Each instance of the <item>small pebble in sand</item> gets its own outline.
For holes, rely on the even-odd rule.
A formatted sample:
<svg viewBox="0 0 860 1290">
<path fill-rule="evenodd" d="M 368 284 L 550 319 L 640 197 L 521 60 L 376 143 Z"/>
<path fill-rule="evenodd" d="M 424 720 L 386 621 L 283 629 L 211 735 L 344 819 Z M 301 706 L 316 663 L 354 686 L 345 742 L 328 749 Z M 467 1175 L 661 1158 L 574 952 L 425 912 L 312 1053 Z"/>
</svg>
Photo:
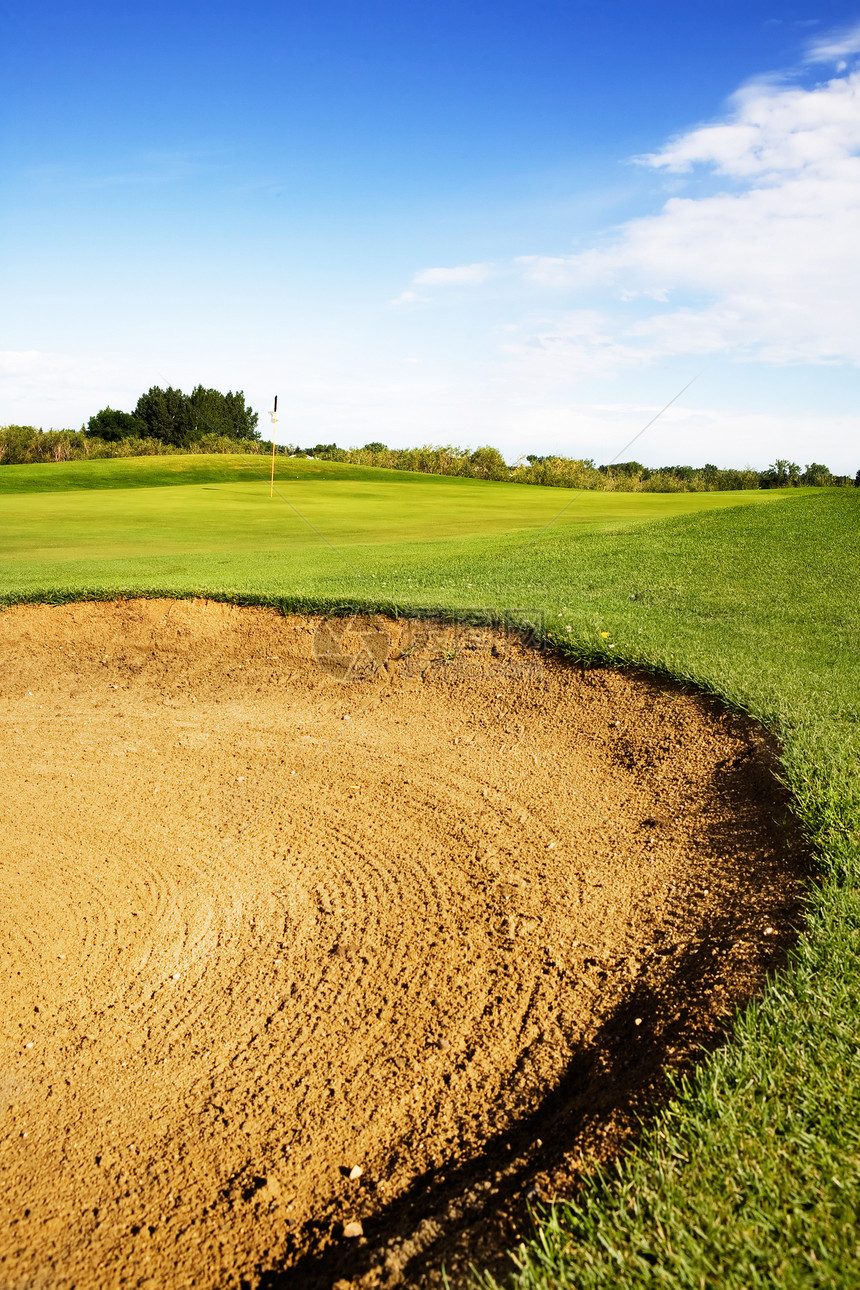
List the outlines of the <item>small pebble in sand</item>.
<svg viewBox="0 0 860 1290">
<path fill-rule="evenodd" d="M 363 1173 L 363 1168 L 358 1165 L 354 1165 L 350 1171 L 349 1178 L 352 1181 L 359 1179 Z"/>
<path fill-rule="evenodd" d="M 355 1220 L 344 1224 L 343 1235 L 347 1238 L 357 1238 L 363 1236 L 363 1227 L 361 1221 Z"/>
</svg>

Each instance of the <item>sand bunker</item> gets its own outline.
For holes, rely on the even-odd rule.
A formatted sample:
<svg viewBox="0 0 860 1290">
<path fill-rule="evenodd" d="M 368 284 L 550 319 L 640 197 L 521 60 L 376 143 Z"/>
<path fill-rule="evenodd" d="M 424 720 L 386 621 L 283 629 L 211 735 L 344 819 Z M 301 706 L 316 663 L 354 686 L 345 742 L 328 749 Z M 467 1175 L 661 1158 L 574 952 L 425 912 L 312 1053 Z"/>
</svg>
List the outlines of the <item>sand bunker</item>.
<svg viewBox="0 0 860 1290">
<path fill-rule="evenodd" d="M 753 725 L 680 688 L 612 671 L 582 672 L 494 632 L 377 620 L 319 633 L 319 622 L 213 602 L 133 601 L 60 607 L 20 606 L 0 615 L 2 777 L 0 1153 L 0 1284 L 10 1287 L 394 1286 L 438 1283 L 438 1264 L 497 1258 L 521 1233 L 526 1200 L 573 1186 L 583 1159 L 613 1153 L 660 1088 L 661 1070 L 718 1039 L 733 1008 L 756 992 L 783 952 L 796 917 L 800 858 L 767 742 Z"/>
</svg>

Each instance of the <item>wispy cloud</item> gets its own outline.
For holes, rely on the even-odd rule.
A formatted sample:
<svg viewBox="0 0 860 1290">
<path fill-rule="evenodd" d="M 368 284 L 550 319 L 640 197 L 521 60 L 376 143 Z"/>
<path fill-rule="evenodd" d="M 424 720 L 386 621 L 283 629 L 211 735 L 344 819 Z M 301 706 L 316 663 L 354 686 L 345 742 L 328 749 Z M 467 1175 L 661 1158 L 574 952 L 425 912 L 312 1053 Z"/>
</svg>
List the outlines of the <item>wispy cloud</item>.
<svg viewBox="0 0 860 1290">
<path fill-rule="evenodd" d="M 811 43 L 807 53 L 807 61 L 811 63 L 831 63 L 846 59 L 855 54 L 860 53 L 860 21 L 853 25 L 831 33 Z"/>
<path fill-rule="evenodd" d="M 412 290 L 406 290 L 388 302 L 393 306 L 418 303 L 425 301 L 427 298 Z"/>
<path fill-rule="evenodd" d="M 149 150 L 127 159 L 126 163 L 114 169 L 92 169 L 80 164 L 63 164 L 32 166 L 25 173 L 31 182 L 46 188 L 61 188 L 65 190 L 160 186 L 196 178 L 203 172 L 223 169 L 226 159 L 215 152 L 160 149 Z"/>
<path fill-rule="evenodd" d="M 643 367 L 648 361 L 648 356 L 641 347 L 627 343 L 617 335 L 611 317 L 599 310 L 560 310 L 527 316 L 520 325 L 501 339 L 500 349 L 508 361 L 508 380 L 523 389 L 563 387 L 580 378 L 608 376 L 622 367 Z"/>
<path fill-rule="evenodd" d="M 424 269 L 414 275 L 413 282 L 418 285 L 431 286 L 463 286 L 483 284 L 493 273 L 495 267 L 490 263 L 485 262 L 449 267 L 436 267 Z"/>
</svg>

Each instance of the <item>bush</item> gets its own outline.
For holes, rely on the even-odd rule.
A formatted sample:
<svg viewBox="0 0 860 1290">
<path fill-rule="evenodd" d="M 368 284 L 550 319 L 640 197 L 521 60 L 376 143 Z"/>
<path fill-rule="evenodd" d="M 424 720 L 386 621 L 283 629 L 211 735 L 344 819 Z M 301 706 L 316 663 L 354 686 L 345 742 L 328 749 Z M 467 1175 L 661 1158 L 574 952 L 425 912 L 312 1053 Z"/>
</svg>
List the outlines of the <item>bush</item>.
<svg viewBox="0 0 860 1290">
<path fill-rule="evenodd" d="M 108 442 L 116 442 L 123 439 L 144 437 L 146 433 L 146 424 L 135 415 L 107 407 L 88 419 L 86 434 L 91 437 L 96 437 Z"/>
</svg>

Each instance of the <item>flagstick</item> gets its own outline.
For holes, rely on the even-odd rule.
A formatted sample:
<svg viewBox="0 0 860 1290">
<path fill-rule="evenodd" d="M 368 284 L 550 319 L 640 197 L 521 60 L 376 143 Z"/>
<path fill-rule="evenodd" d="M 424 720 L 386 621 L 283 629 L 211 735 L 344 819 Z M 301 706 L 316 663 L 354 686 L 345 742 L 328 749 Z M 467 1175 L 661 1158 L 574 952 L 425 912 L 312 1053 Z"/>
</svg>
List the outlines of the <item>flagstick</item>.
<svg viewBox="0 0 860 1290">
<path fill-rule="evenodd" d="M 270 414 L 272 422 L 272 446 L 271 469 L 270 492 L 270 498 L 272 498 L 274 493 L 275 450 L 275 443 L 277 416 L 277 412 L 278 396 L 276 395 L 274 399 L 274 405 L 273 410 Z"/>
</svg>

